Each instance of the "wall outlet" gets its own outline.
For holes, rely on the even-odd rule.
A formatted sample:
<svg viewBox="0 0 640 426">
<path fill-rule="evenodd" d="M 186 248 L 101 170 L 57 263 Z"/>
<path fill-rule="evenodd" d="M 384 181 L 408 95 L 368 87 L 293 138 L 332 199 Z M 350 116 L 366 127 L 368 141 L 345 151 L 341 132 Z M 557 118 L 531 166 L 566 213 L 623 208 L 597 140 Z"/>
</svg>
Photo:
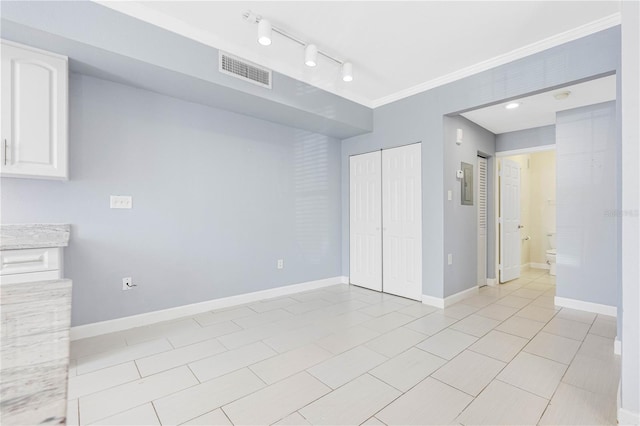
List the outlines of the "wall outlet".
<svg viewBox="0 0 640 426">
<path fill-rule="evenodd" d="M 131 209 L 132 207 L 132 196 L 121 196 L 111 195 L 110 198 L 110 208 L 115 209 Z"/>
<path fill-rule="evenodd" d="M 135 286 L 132 281 L 132 277 L 126 277 L 122 279 L 122 290 L 125 291 L 131 290 Z"/>
<path fill-rule="evenodd" d="M 283 269 L 284 267 L 284 263 L 283 259 L 278 259 L 277 262 L 277 269 Z"/>
<path fill-rule="evenodd" d="M 448 265 L 452 265 L 453 261 L 453 257 L 451 253 L 449 254 L 448 255 Z"/>
</svg>

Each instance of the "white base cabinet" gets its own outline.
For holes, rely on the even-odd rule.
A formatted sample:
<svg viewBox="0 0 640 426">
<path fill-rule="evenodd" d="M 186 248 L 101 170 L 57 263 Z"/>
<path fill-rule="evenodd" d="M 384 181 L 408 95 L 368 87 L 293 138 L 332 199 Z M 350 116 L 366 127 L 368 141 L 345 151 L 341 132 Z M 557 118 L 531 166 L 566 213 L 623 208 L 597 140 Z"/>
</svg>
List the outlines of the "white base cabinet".
<svg viewBox="0 0 640 426">
<path fill-rule="evenodd" d="M 49 178 L 66 180 L 68 176 L 68 62 L 66 57 L 2 40 L 1 45 L 1 120 L 2 128 L 0 154 L 0 176 L 5 177 Z"/>
</svg>

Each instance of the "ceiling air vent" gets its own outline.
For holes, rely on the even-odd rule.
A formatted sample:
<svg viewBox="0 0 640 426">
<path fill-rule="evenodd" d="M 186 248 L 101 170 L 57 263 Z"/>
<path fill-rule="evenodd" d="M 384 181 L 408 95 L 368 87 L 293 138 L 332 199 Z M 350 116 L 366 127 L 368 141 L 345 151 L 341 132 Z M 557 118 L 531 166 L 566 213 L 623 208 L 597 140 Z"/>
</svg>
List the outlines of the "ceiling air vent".
<svg viewBox="0 0 640 426">
<path fill-rule="evenodd" d="M 271 78 L 272 74 L 271 70 L 261 67 L 242 59 L 233 56 L 223 52 L 220 52 L 219 57 L 219 71 L 221 72 L 258 85 L 263 87 L 271 89 Z"/>
</svg>

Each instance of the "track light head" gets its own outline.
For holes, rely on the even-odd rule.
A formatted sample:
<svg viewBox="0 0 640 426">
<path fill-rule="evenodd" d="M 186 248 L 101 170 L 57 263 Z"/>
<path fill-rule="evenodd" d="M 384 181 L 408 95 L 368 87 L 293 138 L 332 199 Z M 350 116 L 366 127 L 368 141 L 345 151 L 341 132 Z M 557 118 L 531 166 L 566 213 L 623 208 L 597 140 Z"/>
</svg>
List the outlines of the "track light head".
<svg viewBox="0 0 640 426">
<path fill-rule="evenodd" d="M 261 19 L 258 24 L 258 41 L 261 45 L 268 46 L 272 43 L 272 26 L 269 21 L 265 19 Z"/>
<path fill-rule="evenodd" d="M 343 81 L 347 82 L 351 82 L 353 79 L 353 67 L 351 63 L 349 62 L 344 62 L 342 65 L 342 77 Z"/>
<path fill-rule="evenodd" d="M 318 50 L 317 46 L 313 44 L 310 44 L 306 46 L 305 51 L 305 65 L 309 66 L 310 67 L 315 67 L 317 64 L 317 58 Z"/>
</svg>

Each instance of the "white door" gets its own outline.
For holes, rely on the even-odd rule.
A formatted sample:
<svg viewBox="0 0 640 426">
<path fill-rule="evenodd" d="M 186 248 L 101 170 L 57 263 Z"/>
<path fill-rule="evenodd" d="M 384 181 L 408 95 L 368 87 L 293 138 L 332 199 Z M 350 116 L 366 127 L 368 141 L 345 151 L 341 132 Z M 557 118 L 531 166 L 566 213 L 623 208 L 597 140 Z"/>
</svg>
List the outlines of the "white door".
<svg viewBox="0 0 640 426">
<path fill-rule="evenodd" d="M 352 284 L 378 291 L 382 291 L 382 253 L 381 208 L 381 151 L 363 154 L 350 157 L 350 257 L 349 280 Z"/>
<path fill-rule="evenodd" d="M 486 266 L 487 262 L 487 159 L 482 157 L 478 157 L 478 185 L 477 192 L 478 196 L 477 209 L 478 207 L 477 222 L 478 236 L 477 243 L 478 245 L 477 250 L 478 254 L 477 259 L 478 263 L 477 268 L 477 282 L 478 286 L 482 286 L 486 285 L 487 270 Z"/>
<path fill-rule="evenodd" d="M 383 211 L 383 287 L 385 292 L 416 300 L 421 300 L 422 288 L 422 236 L 421 143 L 385 150 L 382 153 Z"/>
<path fill-rule="evenodd" d="M 40 51 L 23 48 L 2 42 L 2 99 L 1 104 L 2 136 L 0 154 L 0 170 L 3 176 L 28 177 L 46 177 L 67 179 L 67 62 L 66 58 Z"/>
<path fill-rule="evenodd" d="M 500 260 L 501 265 L 500 276 L 500 282 L 503 283 L 520 277 L 521 259 L 520 214 L 520 168 L 518 163 L 503 158 L 500 176 Z"/>
</svg>

